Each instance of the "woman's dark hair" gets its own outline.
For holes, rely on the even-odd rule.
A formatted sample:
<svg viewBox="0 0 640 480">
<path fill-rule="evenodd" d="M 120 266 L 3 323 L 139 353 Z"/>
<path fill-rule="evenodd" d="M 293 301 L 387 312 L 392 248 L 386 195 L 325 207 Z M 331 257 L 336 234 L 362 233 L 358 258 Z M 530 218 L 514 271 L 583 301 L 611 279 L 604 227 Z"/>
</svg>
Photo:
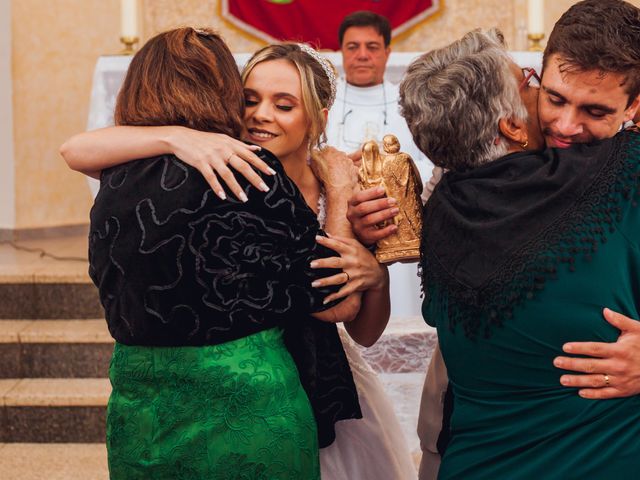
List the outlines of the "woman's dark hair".
<svg viewBox="0 0 640 480">
<path fill-rule="evenodd" d="M 603 75 L 610 72 L 625 75 L 625 90 L 629 95 L 629 106 L 640 93 L 640 9 L 625 1 L 619 0 L 585 0 L 575 4 L 564 13 L 555 25 L 550 35 L 544 54 L 543 66 L 551 55 L 556 54 L 560 57 L 560 71 L 599 71 Z"/>
<path fill-rule="evenodd" d="M 385 47 L 389 46 L 391 39 L 391 27 L 389 21 L 386 17 L 370 11 L 357 11 L 345 16 L 339 27 L 339 44 L 342 46 L 344 36 L 347 29 L 353 27 L 373 27 L 383 38 Z"/>
<path fill-rule="evenodd" d="M 161 33 L 150 39 L 133 58 L 118 97 L 114 115 L 116 125 L 156 126 L 165 125 L 179 125 L 203 131 L 222 133 L 238 138 L 241 134 L 243 125 L 244 101 L 243 89 L 239 72 L 231 52 L 220 36 L 211 30 L 185 27 Z"/>
</svg>

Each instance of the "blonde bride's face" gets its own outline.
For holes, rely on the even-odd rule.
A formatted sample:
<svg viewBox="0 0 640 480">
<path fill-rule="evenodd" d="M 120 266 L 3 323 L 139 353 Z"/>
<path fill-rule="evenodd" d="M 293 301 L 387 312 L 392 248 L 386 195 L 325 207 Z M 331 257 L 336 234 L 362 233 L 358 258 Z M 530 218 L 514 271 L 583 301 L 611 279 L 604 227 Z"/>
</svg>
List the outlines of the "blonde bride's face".
<svg viewBox="0 0 640 480">
<path fill-rule="evenodd" d="M 276 155 L 282 162 L 291 157 L 299 155 L 306 160 L 308 149 L 308 129 L 309 123 L 304 108 L 300 76 L 295 66 L 287 60 L 279 59 L 266 61 L 258 64 L 252 69 L 245 82 L 244 89 L 246 110 L 244 118 L 245 122 L 246 138 L 250 141 L 266 148 Z"/>
</svg>

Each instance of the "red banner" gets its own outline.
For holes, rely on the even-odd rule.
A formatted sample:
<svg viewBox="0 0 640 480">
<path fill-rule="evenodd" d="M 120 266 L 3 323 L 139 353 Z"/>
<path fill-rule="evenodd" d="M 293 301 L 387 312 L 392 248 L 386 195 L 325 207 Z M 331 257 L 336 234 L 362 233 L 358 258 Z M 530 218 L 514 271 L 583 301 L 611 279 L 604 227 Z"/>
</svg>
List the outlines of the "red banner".
<svg viewBox="0 0 640 480">
<path fill-rule="evenodd" d="M 437 11 L 440 5 L 440 0 L 267 0 L 222 0 L 222 16 L 238 27 L 268 42 L 281 40 L 304 41 L 322 49 L 338 50 L 338 29 L 342 20 L 347 14 L 360 10 L 369 10 L 387 17 L 390 21 L 394 36 L 410 28 Z"/>
</svg>

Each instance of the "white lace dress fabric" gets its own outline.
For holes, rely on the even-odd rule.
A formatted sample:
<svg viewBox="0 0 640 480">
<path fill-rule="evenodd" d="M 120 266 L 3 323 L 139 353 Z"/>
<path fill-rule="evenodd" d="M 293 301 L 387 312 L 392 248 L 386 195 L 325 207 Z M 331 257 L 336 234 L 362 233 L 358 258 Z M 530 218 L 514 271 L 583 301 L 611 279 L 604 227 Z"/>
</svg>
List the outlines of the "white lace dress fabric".
<svg viewBox="0 0 640 480">
<path fill-rule="evenodd" d="M 376 374 L 361 356 L 357 347 L 342 327 L 338 329 L 352 371 L 360 402 L 363 418 L 340 421 L 335 425 L 336 439 L 329 447 L 320 450 L 321 476 L 322 480 L 415 480 L 417 475 L 404 434 L 394 412 L 393 406 Z"/>
<path fill-rule="evenodd" d="M 336 439 L 330 446 L 320 450 L 321 476 L 322 480 L 415 480 L 417 475 L 404 434 L 396 416 L 392 404 L 375 372 L 362 357 L 358 347 L 348 335 L 344 327 L 338 326 L 339 334 L 352 371 L 355 384 L 358 392 L 363 418 L 339 421 L 335 426 Z M 322 193 L 318 203 L 318 220 L 323 226 L 325 218 L 325 199 Z"/>
</svg>

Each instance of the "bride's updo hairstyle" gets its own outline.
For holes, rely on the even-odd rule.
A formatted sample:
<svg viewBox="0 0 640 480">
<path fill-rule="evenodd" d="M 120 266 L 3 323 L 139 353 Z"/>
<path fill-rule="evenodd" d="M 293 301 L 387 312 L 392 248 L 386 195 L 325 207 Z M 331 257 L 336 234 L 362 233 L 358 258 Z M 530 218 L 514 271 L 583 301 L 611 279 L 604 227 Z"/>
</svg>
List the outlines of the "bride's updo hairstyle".
<svg viewBox="0 0 640 480">
<path fill-rule="evenodd" d="M 239 73 L 232 54 L 220 36 L 211 30 L 184 27 L 161 33 L 150 39 L 133 58 L 118 97 L 114 115 L 116 125 L 154 126 L 169 125 L 179 125 L 203 131 L 222 133 L 239 138 L 242 132 L 244 105 L 243 89 Z"/>
</svg>

